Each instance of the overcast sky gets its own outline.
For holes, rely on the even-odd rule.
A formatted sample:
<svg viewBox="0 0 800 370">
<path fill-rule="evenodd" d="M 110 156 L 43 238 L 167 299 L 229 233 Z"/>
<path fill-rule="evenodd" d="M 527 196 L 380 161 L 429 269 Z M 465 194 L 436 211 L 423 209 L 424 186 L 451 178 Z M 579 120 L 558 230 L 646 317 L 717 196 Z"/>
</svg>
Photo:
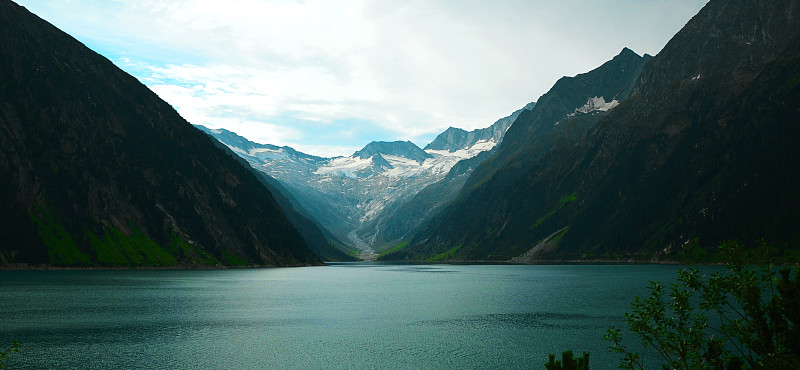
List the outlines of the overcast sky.
<svg viewBox="0 0 800 370">
<path fill-rule="evenodd" d="M 307 153 L 324 156 L 349 155 L 373 140 L 410 140 L 422 147 L 450 125 L 468 130 L 485 127 L 544 94 L 558 78 L 590 71 L 628 47 L 640 54 L 656 55 L 671 37 L 708 1 L 704 0 L 587 0 L 563 1 L 514 0 L 308 0 L 14 0 L 103 55 L 150 87 L 191 123 L 232 130 L 256 142 L 290 146 Z"/>
</svg>

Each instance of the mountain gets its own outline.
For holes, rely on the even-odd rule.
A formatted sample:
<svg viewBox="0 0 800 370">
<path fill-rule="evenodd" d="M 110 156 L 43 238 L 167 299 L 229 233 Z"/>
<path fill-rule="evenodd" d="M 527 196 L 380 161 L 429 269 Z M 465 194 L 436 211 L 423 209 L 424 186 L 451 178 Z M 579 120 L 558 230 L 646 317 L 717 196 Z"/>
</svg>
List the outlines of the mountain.
<svg viewBox="0 0 800 370">
<path fill-rule="evenodd" d="M 514 112 L 510 115 L 499 120 L 487 128 L 473 130 L 469 132 L 459 128 L 450 127 L 445 131 L 437 136 L 432 142 L 425 146 L 424 150 L 445 150 L 451 152 L 469 148 L 474 146 L 480 142 L 485 142 L 499 144 L 502 140 L 507 130 L 511 125 L 524 110 L 532 110 L 536 103 L 532 102 L 521 109 Z"/>
<path fill-rule="evenodd" d="M 544 95 L 535 108 L 515 121 L 495 155 L 476 168 L 456 200 L 409 240 L 407 246 L 386 259 L 493 260 L 535 261 L 541 259 L 599 259 L 672 260 L 690 256 L 697 259 L 722 240 L 737 238 L 749 243 L 763 237 L 776 246 L 779 253 L 795 253 L 800 239 L 800 165 L 795 161 L 800 134 L 798 102 L 800 95 L 800 1 L 710 1 L 643 69 L 631 84 L 597 93 L 605 102 L 586 100 L 586 95 L 569 96 L 570 103 L 552 108 Z M 601 107 L 616 93 L 619 104 L 609 111 L 588 115 L 574 106 Z M 551 91 L 573 82 L 561 79 Z M 573 130 L 560 136 L 554 126 Z M 556 101 L 567 101 L 563 96 L 553 96 Z"/>
<path fill-rule="evenodd" d="M 414 234 L 417 230 L 434 216 L 458 194 L 469 175 L 479 164 L 491 156 L 495 149 L 502 141 L 508 128 L 523 112 L 532 110 L 536 103 L 532 102 L 508 116 L 498 120 L 489 127 L 468 131 L 451 127 L 440 134 L 429 144 L 425 146 L 425 151 L 455 153 L 461 151 L 476 152 L 471 148 L 487 148 L 487 150 L 481 151 L 456 163 L 443 178 L 428 185 L 411 197 L 408 201 L 396 203 L 383 209 L 381 213 L 367 229 L 375 231 L 368 238 L 377 248 L 377 252 L 384 252 L 403 242 L 404 239 Z"/>
<path fill-rule="evenodd" d="M 248 168 L 259 179 L 262 184 L 273 196 L 290 221 L 298 230 L 311 251 L 326 262 L 356 261 L 355 255 L 357 251 L 347 247 L 333 235 L 318 224 L 299 204 L 282 184 L 273 178 L 260 171 L 253 169 L 247 161 L 218 140 L 213 139 L 214 144 L 235 159 L 244 167 Z M 241 140 L 238 144 L 252 145 L 252 149 L 268 147 L 279 149 L 273 146 L 253 144 L 230 132 L 218 132 L 222 135 L 226 135 L 231 140 Z M 195 126 L 207 133 L 212 130 L 200 125 Z M 283 148 L 291 151 L 291 148 L 285 147 Z"/>
<path fill-rule="evenodd" d="M 391 243 L 384 234 L 384 226 L 394 227 L 395 223 L 388 223 L 384 220 L 393 215 L 392 211 L 398 208 L 425 187 L 445 178 L 452 168 L 469 168 L 459 164 L 462 160 L 474 158 L 481 153 L 491 150 L 501 139 L 507 127 L 528 106 L 498 121 L 488 128 L 467 133 L 471 139 L 460 141 L 458 146 L 422 149 L 410 142 L 401 141 L 389 142 L 372 142 L 348 157 L 322 158 L 300 153 L 290 148 L 254 143 L 227 130 L 198 127 L 224 144 L 232 151 L 248 161 L 252 167 L 279 181 L 295 201 L 294 208 L 306 210 L 308 216 L 337 238 L 369 255 Z"/>
<path fill-rule="evenodd" d="M 619 54 L 599 67 L 587 73 L 559 79 L 549 91 L 540 97 L 535 108 L 522 114 L 508 130 L 504 142 L 497 150 L 497 154 L 491 160 L 491 164 L 478 167 L 466 186 L 472 187 L 492 176 L 495 169 L 516 166 L 537 160 L 561 141 L 570 141 L 584 135 L 587 130 L 630 95 L 635 80 L 652 57 L 648 55 L 640 56 L 628 48 L 624 48 Z"/>
<path fill-rule="evenodd" d="M 382 163 L 389 163 L 382 157 L 385 155 L 400 157 L 415 161 L 420 164 L 424 163 L 426 159 L 433 158 L 433 155 L 427 153 L 414 144 L 408 141 L 397 141 L 393 142 L 371 142 L 361 150 L 354 153 L 353 157 L 362 159 L 377 158 L 381 158 Z M 394 168 L 390 166 L 389 168 Z"/>
<path fill-rule="evenodd" d="M 259 178 L 179 116 L 175 110 L 138 81 L 68 35 L 8 0 L 0 0 L 0 208 L 0 256 L 3 264 L 40 264 L 60 266 L 143 266 L 304 265 L 320 263 Z"/>
</svg>

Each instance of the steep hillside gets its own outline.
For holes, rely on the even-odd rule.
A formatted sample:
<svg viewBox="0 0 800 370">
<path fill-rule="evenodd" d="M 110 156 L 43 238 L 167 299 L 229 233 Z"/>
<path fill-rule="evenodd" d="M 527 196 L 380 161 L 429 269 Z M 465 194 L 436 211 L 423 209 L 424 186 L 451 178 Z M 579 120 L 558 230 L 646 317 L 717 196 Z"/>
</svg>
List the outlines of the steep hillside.
<svg viewBox="0 0 800 370">
<path fill-rule="evenodd" d="M 10 1 L 0 2 L 0 208 L 0 255 L 3 263 L 26 263 L 65 266 L 131 266 L 302 265 L 320 263 L 257 177 L 214 145 L 212 141 L 181 118 L 174 109 L 136 80 L 69 36 Z"/>
<path fill-rule="evenodd" d="M 711 1 L 647 64 L 631 89 L 631 97 L 603 116 L 585 135 L 565 137 L 550 148 L 537 145 L 538 120 L 522 117 L 512 125 L 497 155 L 476 170 L 458 199 L 414 237 L 405 250 L 388 257 L 419 259 L 432 258 L 505 260 L 523 255 L 519 263 L 541 259 L 604 258 L 674 259 L 695 251 L 697 245 L 715 245 L 722 239 L 737 238 L 749 242 L 764 237 L 786 251 L 800 241 L 800 166 L 796 161 L 799 127 L 800 67 L 800 1 Z M 575 119 L 560 124 L 576 125 Z M 536 108 L 545 106 L 542 98 Z M 507 150 L 506 144 L 519 146 Z"/>
<path fill-rule="evenodd" d="M 399 202 L 383 209 L 381 213 L 370 226 L 365 228 L 373 231 L 369 238 L 373 243 L 379 253 L 391 249 L 413 234 L 458 195 L 468 176 L 478 165 L 491 156 L 504 137 L 507 130 L 523 111 L 532 110 L 536 103 L 532 102 L 508 116 L 498 120 L 489 127 L 468 131 L 451 127 L 440 134 L 430 143 L 424 147 L 426 151 L 455 153 L 488 144 L 491 145 L 491 149 L 479 152 L 475 155 L 461 160 L 454 164 L 443 178 L 426 186 L 405 202 Z"/>
<path fill-rule="evenodd" d="M 216 139 L 212 139 L 214 144 L 251 171 L 260 181 L 272 195 L 289 220 L 298 230 L 311 251 L 323 260 L 329 262 L 356 261 L 355 255 L 359 252 L 347 247 L 333 235 L 317 223 L 281 183 L 263 172 L 253 169 L 247 160 Z M 240 144 L 245 146 L 253 144 L 234 134 L 226 132 L 230 140 L 243 140 Z M 195 125 L 202 131 L 207 133 L 214 131 L 200 125 Z M 260 147 L 273 147 L 254 144 L 251 150 Z M 290 150 L 292 148 L 285 147 L 285 149 Z"/>
<path fill-rule="evenodd" d="M 497 149 L 497 154 L 490 159 L 489 163 L 478 167 L 466 184 L 467 189 L 477 186 L 486 179 L 491 177 L 496 170 L 508 167 L 517 168 L 538 160 L 558 143 L 574 141 L 582 136 L 601 117 L 627 99 L 639 74 L 652 57 L 648 55 L 640 56 L 628 48 L 624 48 L 617 56 L 592 71 L 572 77 L 564 77 L 558 80 L 551 89 L 540 98 L 534 109 L 520 116 L 508 130 L 505 140 Z"/>
</svg>

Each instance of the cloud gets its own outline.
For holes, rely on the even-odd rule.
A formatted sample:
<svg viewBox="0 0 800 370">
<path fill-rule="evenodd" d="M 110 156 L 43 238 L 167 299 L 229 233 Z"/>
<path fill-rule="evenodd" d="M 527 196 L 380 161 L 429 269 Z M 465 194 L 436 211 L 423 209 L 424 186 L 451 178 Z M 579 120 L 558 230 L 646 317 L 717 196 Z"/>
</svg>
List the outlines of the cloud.
<svg viewBox="0 0 800 370">
<path fill-rule="evenodd" d="M 19 2 L 105 55 L 154 90 L 192 123 L 227 128 L 253 140 L 314 150 L 310 154 L 326 155 L 363 146 L 371 140 L 411 140 L 422 146 L 449 126 L 472 129 L 486 126 L 539 97 L 560 77 L 585 72 L 602 64 L 627 46 L 639 53 L 656 53 L 706 1 L 692 0 L 666 1 L 601 0 L 562 2 L 518 0 L 497 1 L 365 0 L 174 0 L 32 0 Z"/>
</svg>

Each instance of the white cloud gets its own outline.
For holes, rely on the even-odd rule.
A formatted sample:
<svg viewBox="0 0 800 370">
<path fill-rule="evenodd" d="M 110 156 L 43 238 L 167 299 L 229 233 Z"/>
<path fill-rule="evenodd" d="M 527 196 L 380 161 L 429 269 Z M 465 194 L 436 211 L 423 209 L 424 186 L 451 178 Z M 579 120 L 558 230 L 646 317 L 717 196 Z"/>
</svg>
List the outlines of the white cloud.
<svg viewBox="0 0 800 370">
<path fill-rule="evenodd" d="M 230 129 L 255 141 L 309 148 L 317 155 L 357 147 L 373 140 L 412 140 L 421 145 L 450 125 L 470 129 L 486 126 L 539 97 L 560 77 L 585 72 L 608 60 L 626 46 L 639 53 L 656 53 L 706 1 L 696 0 L 667 1 L 589 0 L 566 2 L 537 1 L 417 0 L 227 0 L 32 0 L 19 2 L 114 60 L 120 66 L 136 76 L 174 106 L 189 122 Z"/>
</svg>

